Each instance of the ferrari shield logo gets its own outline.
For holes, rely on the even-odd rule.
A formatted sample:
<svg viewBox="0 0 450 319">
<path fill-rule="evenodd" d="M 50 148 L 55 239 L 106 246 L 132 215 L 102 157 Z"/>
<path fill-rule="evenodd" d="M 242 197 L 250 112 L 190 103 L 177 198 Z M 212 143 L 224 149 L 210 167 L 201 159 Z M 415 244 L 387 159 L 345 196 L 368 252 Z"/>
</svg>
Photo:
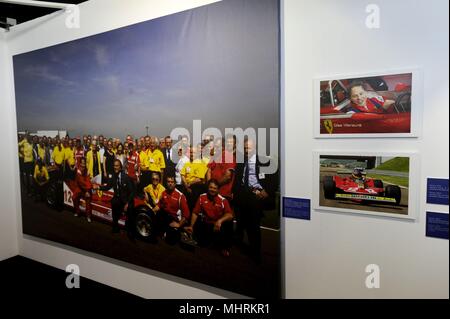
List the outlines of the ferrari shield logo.
<svg viewBox="0 0 450 319">
<path fill-rule="evenodd" d="M 333 132 L 333 124 L 332 120 L 325 120 L 323 124 L 324 124 L 324 126 L 329 134 L 332 134 Z"/>
</svg>

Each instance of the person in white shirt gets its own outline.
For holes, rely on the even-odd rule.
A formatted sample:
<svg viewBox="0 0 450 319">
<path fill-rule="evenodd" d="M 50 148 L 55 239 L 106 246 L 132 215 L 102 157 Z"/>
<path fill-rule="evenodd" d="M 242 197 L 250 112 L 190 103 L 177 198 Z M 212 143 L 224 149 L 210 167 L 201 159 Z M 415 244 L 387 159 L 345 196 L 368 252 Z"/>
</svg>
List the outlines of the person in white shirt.
<svg viewBox="0 0 450 319">
<path fill-rule="evenodd" d="M 185 147 L 181 147 L 178 151 L 179 160 L 175 167 L 175 177 L 176 181 L 177 189 L 181 190 L 183 189 L 183 185 L 182 181 L 181 172 L 186 163 L 190 161 L 189 157 L 187 155 L 187 150 Z"/>
</svg>

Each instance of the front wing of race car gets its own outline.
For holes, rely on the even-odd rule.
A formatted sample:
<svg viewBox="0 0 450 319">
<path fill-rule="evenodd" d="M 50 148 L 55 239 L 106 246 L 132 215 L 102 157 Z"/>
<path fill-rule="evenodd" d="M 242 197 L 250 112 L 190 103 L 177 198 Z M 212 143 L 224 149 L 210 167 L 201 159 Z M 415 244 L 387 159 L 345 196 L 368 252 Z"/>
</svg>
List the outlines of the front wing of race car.
<svg viewBox="0 0 450 319">
<path fill-rule="evenodd" d="M 341 194 L 343 193 L 339 193 L 335 195 L 336 200 L 337 199 L 345 199 L 349 200 L 366 201 L 395 204 L 396 203 L 396 199 L 394 198 L 379 196 L 360 194 L 353 194 L 347 193 Z"/>
</svg>

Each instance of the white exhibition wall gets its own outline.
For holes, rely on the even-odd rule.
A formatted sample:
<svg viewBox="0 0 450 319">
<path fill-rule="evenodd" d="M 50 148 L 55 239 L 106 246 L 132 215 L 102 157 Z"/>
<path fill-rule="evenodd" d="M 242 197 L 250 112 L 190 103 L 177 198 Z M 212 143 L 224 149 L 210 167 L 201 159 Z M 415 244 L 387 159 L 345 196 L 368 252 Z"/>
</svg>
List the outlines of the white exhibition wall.
<svg viewBox="0 0 450 319">
<path fill-rule="evenodd" d="M 284 134 L 284 184 L 286 196 L 310 198 L 313 194 L 312 186 L 313 150 L 382 151 L 388 152 L 405 151 L 419 152 L 421 162 L 419 174 L 420 188 L 418 219 L 414 222 L 367 216 L 312 212 L 312 221 L 285 220 L 285 245 L 286 297 L 299 298 L 449 298 L 449 241 L 425 237 L 425 210 L 448 212 L 448 207 L 433 207 L 426 205 L 426 177 L 449 177 L 449 135 L 448 10 L 448 1 L 436 0 L 380 0 L 373 2 L 354 0 L 327 0 L 313 1 L 284 0 L 284 78 L 285 84 Z M 420 138 L 394 139 L 349 139 L 317 140 L 313 138 L 313 79 L 322 76 L 379 72 L 412 67 L 422 68 L 424 75 L 423 133 Z M 381 272 L 381 289 L 367 289 L 365 267 L 370 264 L 379 264 Z M 366 5 L 376 3 L 380 10 L 380 29 L 366 28 Z"/>
<path fill-rule="evenodd" d="M 17 148 L 13 142 L 17 139 L 14 132 L 15 128 L 15 113 L 12 107 L 11 80 L 12 76 L 10 72 L 10 68 L 6 67 L 8 59 L 8 50 L 5 38 L 5 32 L 0 29 L 0 105 L 1 109 L 0 124 L 0 136 L 3 136 L 0 140 L 0 148 L 7 154 L 11 154 L 11 156 L 1 156 L 1 178 L 3 182 L 0 185 L 0 200 L 2 204 L 0 210 L 0 260 L 8 258 L 17 255 L 18 251 L 17 214 L 18 212 L 17 199 L 17 194 L 14 187 L 15 183 L 17 163 L 15 155 Z"/>
<path fill-rule="evenodd" d="M 284 47 L 282 47 L 284 93 L 282 106 L 283 166 L 284 175 L 282 185 L 286 196 L 310 198 L 313 194 L 312 185 L 313 150 L 340 149 L 350 151 L 417 151 L 421 157 L 419 210 L 416 222 L 363 216 L 313 212 L 311 221 L 284 220 L 285 296 L 289 298 L 409 298 L 423 297 L 449 298 L 449 241 L 425 238 L 425 211 L 448 211 L 448 207 L 430 207 L 425 204 L 425 182 L 427 176 L 448 177 L 448 83 L 448 2 L 437 0 L 382 0 L 376 1 L 381 10 L 381 29 L 365 28 L 366 2 L 358 0 L 284 0 L 282 10 Z M 0 259 L 19 254 L 64 269 L 66 265 L 73 263 L 80 265 L 83 276 L 149 298 L 213 298 L 221 296 L 234 297 L 217 290 L 192 288 L 185 282 L 147 271 L 131 270 L 120 263 L 103 258 L 99 261 L 93 255 L 49 244 L 22 236 L 17 166 L 16 128 L 11 56 L 17 54 L 91 35 L 197 6 L 214 2 L 210 0 L 95 0 L 81 4 L 81 29 L 67 29 L 64 24 L 66 15 L 54 14 L 17 27 L 7 35 L 7 49 L 0 35 L 0 78 L 2 115 L 0 119 L 1 145 L 6 152 L 1 158 L 0 170 L 4 182 L 0 192 L 2 207 L 0 218 Z M 326 75 L 363 73 L 409 67 L 422 67 L 425 76 L 424 95 L 423 133 L 419 139 L 390 139 L 314 140 L 313 135 L 313 78 Z M 365 265 L 376 263 L 381 267 L 381 289 L 368 290 L 365 286 Z"/>
</svg>

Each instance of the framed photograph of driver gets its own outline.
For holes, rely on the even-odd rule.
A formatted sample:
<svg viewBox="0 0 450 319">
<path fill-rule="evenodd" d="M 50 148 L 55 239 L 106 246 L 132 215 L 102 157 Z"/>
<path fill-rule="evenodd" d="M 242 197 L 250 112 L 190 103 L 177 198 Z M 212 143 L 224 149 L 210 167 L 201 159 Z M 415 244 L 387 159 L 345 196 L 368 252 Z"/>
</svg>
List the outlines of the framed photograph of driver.
<svg viewBox="0 0 450 319">
<path fill-rule="evenodd" d="M 315 210 L 327 212 L 371 215 L 400 219 L 415 220 L 419 205 L 418 187 L 419 183 L 419 161 L 418 154 L 413 152 L 374 152 L 361 150 L 357 152 L 353 151 L 314 151 L 313 206 Z"/>
<path fill-rule="evenodd" d="M 386 73 L 375 73 L 346 76 L 330 76 L 315 79 L 314 88 L 314 94 L 315 116 L 314 123 L 315 137 L 320 138 L 365 137 L 418 137 L 420 132 L 420 115 L 422 107 L 422 76 L 419 69 L 410 69 Z"/>
</svg>

